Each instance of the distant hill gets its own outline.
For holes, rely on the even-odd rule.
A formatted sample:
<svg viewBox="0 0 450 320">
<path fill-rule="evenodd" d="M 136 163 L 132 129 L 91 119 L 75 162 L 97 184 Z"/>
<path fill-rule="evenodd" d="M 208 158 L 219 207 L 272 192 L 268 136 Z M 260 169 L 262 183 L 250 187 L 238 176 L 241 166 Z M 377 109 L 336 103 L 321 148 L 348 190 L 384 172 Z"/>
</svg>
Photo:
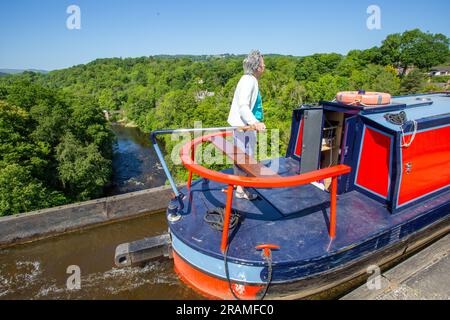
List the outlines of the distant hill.
<svg viewBox="0 0 450 320">
<path fill-rule="evenodd" d="M 26 71 L 30 71 L 32 72 L 44 74 L 49 72 L 45 70 L 31 69 L 0 69 L 0 76 L 6 74 L 17 74 L 22 73 Z"/>
<path fill-rule="evenodd" d="M 6 76 L 8 74 L 1 72 L 0 73 L 0 78 L 2 76 Z"/>
<path fill-rule="evenodd" d="M 184 54 L 170 55 L 162 54 L 158 55 L 150 56 L 151 58 L 164 59 L 187 59 L 200 62 L 217 59 L 238 58 L 245 58 L 247 54 L 235 54 L 223 53 L 225 54 L 207 55 L 192 55 Z M 275 54 L 264 54 L 265 57 L 280 57 L 285 56 L 287 55 Z M 288 55 L 288 57 L 294 57 L 289 55 Z"/>
</svg>

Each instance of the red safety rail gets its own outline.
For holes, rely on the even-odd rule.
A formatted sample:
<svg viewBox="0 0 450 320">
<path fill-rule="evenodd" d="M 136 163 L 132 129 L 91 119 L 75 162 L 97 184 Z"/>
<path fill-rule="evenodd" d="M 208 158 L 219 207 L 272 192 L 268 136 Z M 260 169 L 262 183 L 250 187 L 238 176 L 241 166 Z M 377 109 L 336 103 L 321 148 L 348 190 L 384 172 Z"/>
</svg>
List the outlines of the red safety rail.
<svg viewBox="0 0 450 320">
<path fill-rule="evenodd" d="M 221 136 L 223 137 L 230 136 L 234 133 L 228 131 L 201 136 L 185 144 L 181 150 L 180 155 L 182 163 L 189 171 L 189 180 L 188 186 L 189 188 L 193 172 L 204 178 L 214 181 L 226 184 L 228 185 L 225 212 L 224 226 L 222 236 L 221 249 L 224 253 L 228 244 L 229 223 L 231 215 L 232 201 L 235 186 L 262 188 L 276 188 L 289 187 L 303 185 L 328 178 L 332 178 L 331 188 L 330 225 L 329 234 L 330 238 L 335 238 L 336 222 L 336 206 L 337 184 L 337 178 L 341 175 L 348 174 L 351 170 L 350 166 L 340 165 L 294 176 L 282 177 L 249 177 L 232 175 L 214 171 L 206 168 L 196 163 L 194 157 L 195 147 L 204 142 L 208 142 L 213 137 Z"/>
</svg>

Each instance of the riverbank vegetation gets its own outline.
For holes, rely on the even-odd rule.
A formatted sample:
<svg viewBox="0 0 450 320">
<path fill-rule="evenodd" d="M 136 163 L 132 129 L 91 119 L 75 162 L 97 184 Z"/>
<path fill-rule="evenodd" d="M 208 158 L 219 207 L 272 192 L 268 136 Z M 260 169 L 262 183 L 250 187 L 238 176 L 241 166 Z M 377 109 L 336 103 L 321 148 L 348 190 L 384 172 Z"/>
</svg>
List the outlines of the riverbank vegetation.
<svg viewBox="0 0 450 320">
<path fill-rule="evenodd" d="M 111 174 L 112 135 L 97 103 L 92 97 L 63 94 L 60 90 L 50 89 L 20 77 L 11 77 L 0 84 L 0 216 L 23 212 L 91 199 L 102 195 L 104 186 L 109 182 Z"/>
<path fill-rule="evenodd" d="M 7 194 L 12 191 L 6 188 L 29 189 L 36 204 L 23 208 L 21 198 L 0 201 L 19 204 L 5 212 L 14 212 L 94 197 L 100 194 L 101 187 L 107 183 L 110 172 L 110 136 L 101 115 L 101 110 L 122 111 L 124 121 L 132 122 L 145 132 L 165 128 L 192 128 L 198 120 L 205 127 L 225 126 L 235 87 L 241 76 L 243 55 L 225 55 L 216 56 L 155 56 L 151 57 L 98 59 L 88 64 L 50 72 L 45 75 L 27 72 L 13 77 L 2 77 L 2 83 L 20 82 L 20 86 L 14 90 L 14 84 L 2 85 L 0 98 L 6 115 L 19 118 L 9 122 L 8 132 L 15 133 L 6 139 L 7 155 L 23 147 L 28 151 L 18 161 L 20 168 L 10 167 L 15 162 L 4 155 L 0 156 L 0 194 Z M 346 55 L 334 53 L 319 54 L 303 57 L 269 55 L 265 57 L 266 71 L 260 80 L 260 84 L 267 127 L 280 129 L 280 155 L 284 153 L 288 143 L 292 110 L 302 104 L 312 104 L 324 100 L 332 100 L 338 91 L 361 89 L 386 92 L 396 95 L 426 92 L 435 87 L 424 87 L 426 71 L 434 65 L 449 63 L 449 40 L 445 35 L 425 33 L 417 29 L 388 36 L 380 46 L 364 50 L 352 50 Z M 186 179 L 186 171 L 171 166 L 178 180 Z M 171 150 L 175 143 L 168 137 L 164 137 L 165 150 Z M 7 183 L 12 176 L 20 177 L 23 182 Z M 23 176 L 16 174 L 14 170 L 23 170 Z"/>
</svg>

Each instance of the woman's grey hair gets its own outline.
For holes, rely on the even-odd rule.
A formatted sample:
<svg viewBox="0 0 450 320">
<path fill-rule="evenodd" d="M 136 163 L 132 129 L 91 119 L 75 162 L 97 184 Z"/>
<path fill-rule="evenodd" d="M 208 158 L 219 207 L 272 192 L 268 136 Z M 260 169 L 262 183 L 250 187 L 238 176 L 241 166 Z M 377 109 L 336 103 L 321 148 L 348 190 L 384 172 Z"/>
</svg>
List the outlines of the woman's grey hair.
<svg viewBox="0 0 450 320">
<path fill-rule="evenodd" d="M 263 57 L 260 52 L 261 51 L 256 50 L 252 50 L 248 55 L 245 59 L 244 58 L 243 65 L 244 73 L 252 75 L 258 68 L 260 64 L 261 58 Z"/>
</svg>

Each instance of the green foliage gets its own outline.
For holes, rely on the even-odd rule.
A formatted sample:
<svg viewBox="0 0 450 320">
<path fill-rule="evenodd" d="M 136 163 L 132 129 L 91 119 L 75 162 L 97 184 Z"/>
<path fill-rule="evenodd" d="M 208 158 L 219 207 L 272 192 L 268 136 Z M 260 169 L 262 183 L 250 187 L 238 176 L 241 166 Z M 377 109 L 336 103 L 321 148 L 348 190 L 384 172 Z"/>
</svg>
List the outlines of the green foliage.
<svg viewBox="0 0 450 320">
<path fill-rule="evenodd" d="M 322 100 L 333 100 L 337 92 L 346 90 L 350 89 L 350 80 L 346 77 L 338 76 L 334 76 L 330 74 L 327 74 L 321 77 L 315 83 L 314 81 L 306 83 L 306 101 L 310 103 L 315 102 Z"/>
<path fill-rule="evenodd" d="M 29 126 L 31 116 L 23 109 L 18 107 L 12 106 L 4 101 L 0 101 L 0 168 L 12 164 L 20 164 L 33 172 L 37 175 L 44 170 L 48 164 L 47 157 L 49 153 L 49 148 L 47 144 L 43 142 L 34 143 L 28 138 L 32 131 Z"/>
<path fill-rule="evenodd" d="M 432 83 L 428 84 L 427 84 L 421 87 L 419 92 L 423 93 L 427 93 L 438 92 L 443 91 L 443 88 Z"/>
<path fill-rule="evenodd" d="M 43 183 L 34 178 L 30 170 L 17 164 L 9 164 L 3 167 L 0 167 L 0 216 L 10 215 L 21 212 L 26 212 L 38 209 L 54 206 L 61 205 L 67 202 L 65 196 L 60 192 L 48 190 L 43 184 Z"/>
<path fill-rule="evenodd" d="M 395 69 L 389 66 L 384 67 L 379 65 L 375 65 L 371 64 L 362 70 L 354 70 L 350 78 L 352 88 L 364 89 L 368 91 L 383 92 L 387 92 L 393 95 L 398 95 L 400 88 L 400 80 Z"/>
<path fill-rule="evenodd" d="M 350 77 L 353 71 L 358 70 L 364 69 L 367 65 L 372 64 L 381 64 L 382 58 L 380 49 L 376 47 L 370 49 L 364 50 L 353 50 L 348 53 L 341 61 L 336 67 L 334 74 L 342 76 Z"/>
<path fill-rule="evenodd" d="M 439 76 L 431 77 L 431 82 L 436 83 L 445 83 L 449 81 L 450 81 L 450 75 L 446 75 L 448 76 Z"/>
<path fill-rule="evenodd" d="M 56 149 L 57 153 L 56 158 L 59 162 L 58 169 L 58 175 L 66 191 L 69 195 L 77 200 L 87 200 L 93 197 L 97 197 L 102 195 L 102 188 L 109 180 L 111 173 L 111 161 L 104 158 L 95 144 L 83 145 L 83 143 L 76 139 L 72 133 L 68 132 L 63 138 L 61 142 Z"/>
<path fill-rule="evenodd" d="M 102 195 L 103 188 L 109 181 L 111 166 L 110 159 L 112 155 L 112 135 L 98 105 L 92 97 L 72 94 L 63 94 L 60 90 L 51 89 L 30 81 L 30 75 L 26 74 L 12 77 L 0 82 L 1 99 L 0 104 L 0 215 L 6 215 L 59 205 L 78 200 L 83 200 Z M 68 136 L 78 139 L 73 143 L 77 150 L 68 157 L 71 141 Z"/>
<path fill-rule="evenodd" d="M 414 66 L 421 69 L 428 69 L 435 65 L 436 65 L 446 62 L 449 52 L 449 46 L 450 42 L 448 37 L 442 34 L 438 34 L 424 33 L 418 29 L 414 29 L 400 34 L 399 33 L 390 35 L 383 41 L 381 48 L 382 57 L 384 63 L 404 68 L 402 76 L 405 75 L 408 67 Z"/>
<path fill-rule="evenodd" d="M 423 72 L 422 73 L 419 69 L 415 69 L 412 71 L 402 79 L 401 85 L 402 89 L 401 93 L 404 94 L 409 94 L 413 93 L 420 92 L 422 85 L 425 80 L 425 76 Z"/>
<path fill-rule="evenodd" d="M 317 54 L 303 58 L 300 61 L 296 67 L 295 71 L 297 80 L 302 81 L 304 80 L 315 81 L 319 80 L 320 76 L 328 73 L 332 73 L 338 65 L 342 62 L 343 58 L 340 54 L 331 53 L 333 54 Z"/>
</svg>

